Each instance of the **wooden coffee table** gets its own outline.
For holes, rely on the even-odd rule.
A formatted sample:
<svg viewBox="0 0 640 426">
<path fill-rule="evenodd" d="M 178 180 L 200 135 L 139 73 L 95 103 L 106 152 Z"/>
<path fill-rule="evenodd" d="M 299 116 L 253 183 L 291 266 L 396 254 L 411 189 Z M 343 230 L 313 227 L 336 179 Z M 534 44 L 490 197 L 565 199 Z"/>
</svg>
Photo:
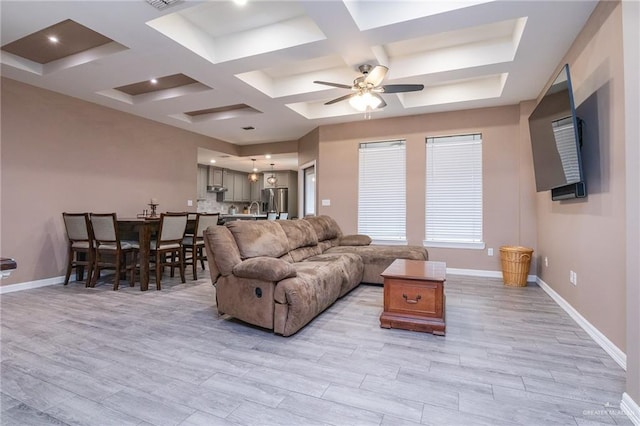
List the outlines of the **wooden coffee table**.
<svg viewBox="0 0 640 426">
<path fill-rule="evenodd" d="M 384 278 L 384 310 L 380 317 L 380 326 L 384 328 L 397 328 L 415 331 L 428 332 L 438 335 L 445 335 L 445 306 L 444 283 L 446 279 L 446 264 L 442 262 L 397 259 L 381 274 Z"/>
</svg>

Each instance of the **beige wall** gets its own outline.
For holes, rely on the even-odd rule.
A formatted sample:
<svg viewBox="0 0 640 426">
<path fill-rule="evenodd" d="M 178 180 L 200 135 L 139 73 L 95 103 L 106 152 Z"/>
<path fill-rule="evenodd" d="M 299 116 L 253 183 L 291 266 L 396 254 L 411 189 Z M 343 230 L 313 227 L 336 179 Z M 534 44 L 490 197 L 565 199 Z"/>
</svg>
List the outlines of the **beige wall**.
<svg viewBox="0 0 640 426">
<path fill-rule="evenodd" d="M 235 147 L 227 143 L 14 81 L 2 78 L 1 177 L 1 256 L 16 258 L 19 268 L 2 285 L 61 276 L 66 264 L 66 241 L 61 212 L 117 212 L 119 216 L 134 216 L 143 210 L 151 197 L 158 198 L 161 211 L 195 210 L 197 146 L 225 152 L 235 152 Z M 194 201 L 194 207 L 187 207 L 187 198 Z"/>
<path fill-rule="evenodd" d="M 494 248 L 495 255 L 490 258 L 485 250 L 429 248 L 430 258 L 447 262 L 448 267 L 455 268 L 500 271 L 499 249 L 500 245 L 525 245 L 535 248 L 535 212 L 532 207 L 535 193 L 530 146 L 527 138 L 522 137 L 520 106 L 503 107 L 432 114 L 324 126 L 320 128 L 319 163 L 319 199 L 329 199 L 332 204 L 328 207 L 319 206 L 319 213 L 334 216 L 346 234 L 357 232 L 358 144 L 365 141 L 403 139 L 407 140 L 407 236 L 409 244 L 421 245 L 424 238 L 425 226 L 425 137 L 477 133 L 483 134 L 483 206 L 484 224 L 483 235 L 487 248 Z"/>
<path fill-rule="evenodd" d="M 627 289 L 627 351 L 627 381 L 626 392 L 634 400 L 636 405 L 640 405 L 640 308 L 640 261 L 640 194 L 640 143 L 640 119 L 640 84 L 638 78 L 640 74 L 640 3 L 632 1 L 622 2 L 625 93 L 625 101 L 626 176 L 627 182 L 626 194 L 627 202 L 626 218 L 627 230 L 626 277 Z"/>
<path fill-rule="evenodd" d="M 552 202 L 548 192 L 537 194 L 537 214 L 538 252 L 539 259 L 546 256 L 550 260 L 547 268 L 539 261 L 538 275 L 600 331 L 622 350 L 626 351 L 625 266 L 625 167 L 624 98 L 620 4 L 615 2 L 601 2 L 557 69 L 565 63 L 569 64 L 578 115 L 585 120 L 583 158 L 588 195 L 586 199 Z M 569 283 L 569 270 L 577 272 L 577 286 Z"/>
</svg>

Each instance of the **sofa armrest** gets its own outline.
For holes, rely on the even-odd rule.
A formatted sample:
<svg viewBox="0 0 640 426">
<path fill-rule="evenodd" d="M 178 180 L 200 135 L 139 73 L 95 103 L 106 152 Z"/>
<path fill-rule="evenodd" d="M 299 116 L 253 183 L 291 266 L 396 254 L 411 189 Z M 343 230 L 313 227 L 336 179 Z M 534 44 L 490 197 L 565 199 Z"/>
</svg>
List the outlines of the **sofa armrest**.
<svg viewBox="0 0 640 426">
<path fill-rule="evenodd" d="M 372 240 L 369 236 L 360 234 L 355 234 L 353 235 L 349 235 L 343 236 L 339 238 L 339 246 L 366 246 L 371 244 Z"/>
<path fill-rule="evenodd" d="M 245 278 L 276 282 L 280 281 L 286 278 L 295 277 L 297 273 L 293 265 L 281 259 L 268 257 L 254 257 L 243 261 L 233 267 L 233 274 L 238 277 Z"/>
</svg>

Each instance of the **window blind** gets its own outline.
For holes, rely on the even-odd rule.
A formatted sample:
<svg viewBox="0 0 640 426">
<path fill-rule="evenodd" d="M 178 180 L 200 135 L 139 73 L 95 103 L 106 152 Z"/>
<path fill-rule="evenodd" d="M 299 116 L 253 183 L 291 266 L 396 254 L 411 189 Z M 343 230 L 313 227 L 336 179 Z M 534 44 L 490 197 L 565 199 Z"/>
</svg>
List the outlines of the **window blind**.
<svg viewBox="0 0 640 426">
<path fill-rule="evenodd" d="M 406 243 L 406 149 L 404 141 L 362 143 L 359 148 L 359 178 L 358 201 L 358 233 L 368 235 L 375 241 L 383 241 L 387 243 Z"/>
<path fill-rule="evenodd" d="M 482 235 L 483 220 L 482 209 L 482 137 L 479 133 L 471 135 L 426 138 L 426 176 L 425 245 L 452 247 L 472 247 L 483 248 Z"/>
</svg>

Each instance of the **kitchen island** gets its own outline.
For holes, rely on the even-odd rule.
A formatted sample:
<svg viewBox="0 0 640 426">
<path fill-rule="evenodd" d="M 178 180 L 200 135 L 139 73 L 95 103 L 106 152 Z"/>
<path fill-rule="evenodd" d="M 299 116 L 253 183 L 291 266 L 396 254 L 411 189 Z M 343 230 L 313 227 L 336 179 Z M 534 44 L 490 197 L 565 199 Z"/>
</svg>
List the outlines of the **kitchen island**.
<svg viewBox="0 0 640 426">
<path fill-rule="evenodd" d="M 266 214 L 221 214 L 220 217 L 221 221 L 226 222 L 240 220 L 266 220 L 267 216 Z"/>
</svg>

